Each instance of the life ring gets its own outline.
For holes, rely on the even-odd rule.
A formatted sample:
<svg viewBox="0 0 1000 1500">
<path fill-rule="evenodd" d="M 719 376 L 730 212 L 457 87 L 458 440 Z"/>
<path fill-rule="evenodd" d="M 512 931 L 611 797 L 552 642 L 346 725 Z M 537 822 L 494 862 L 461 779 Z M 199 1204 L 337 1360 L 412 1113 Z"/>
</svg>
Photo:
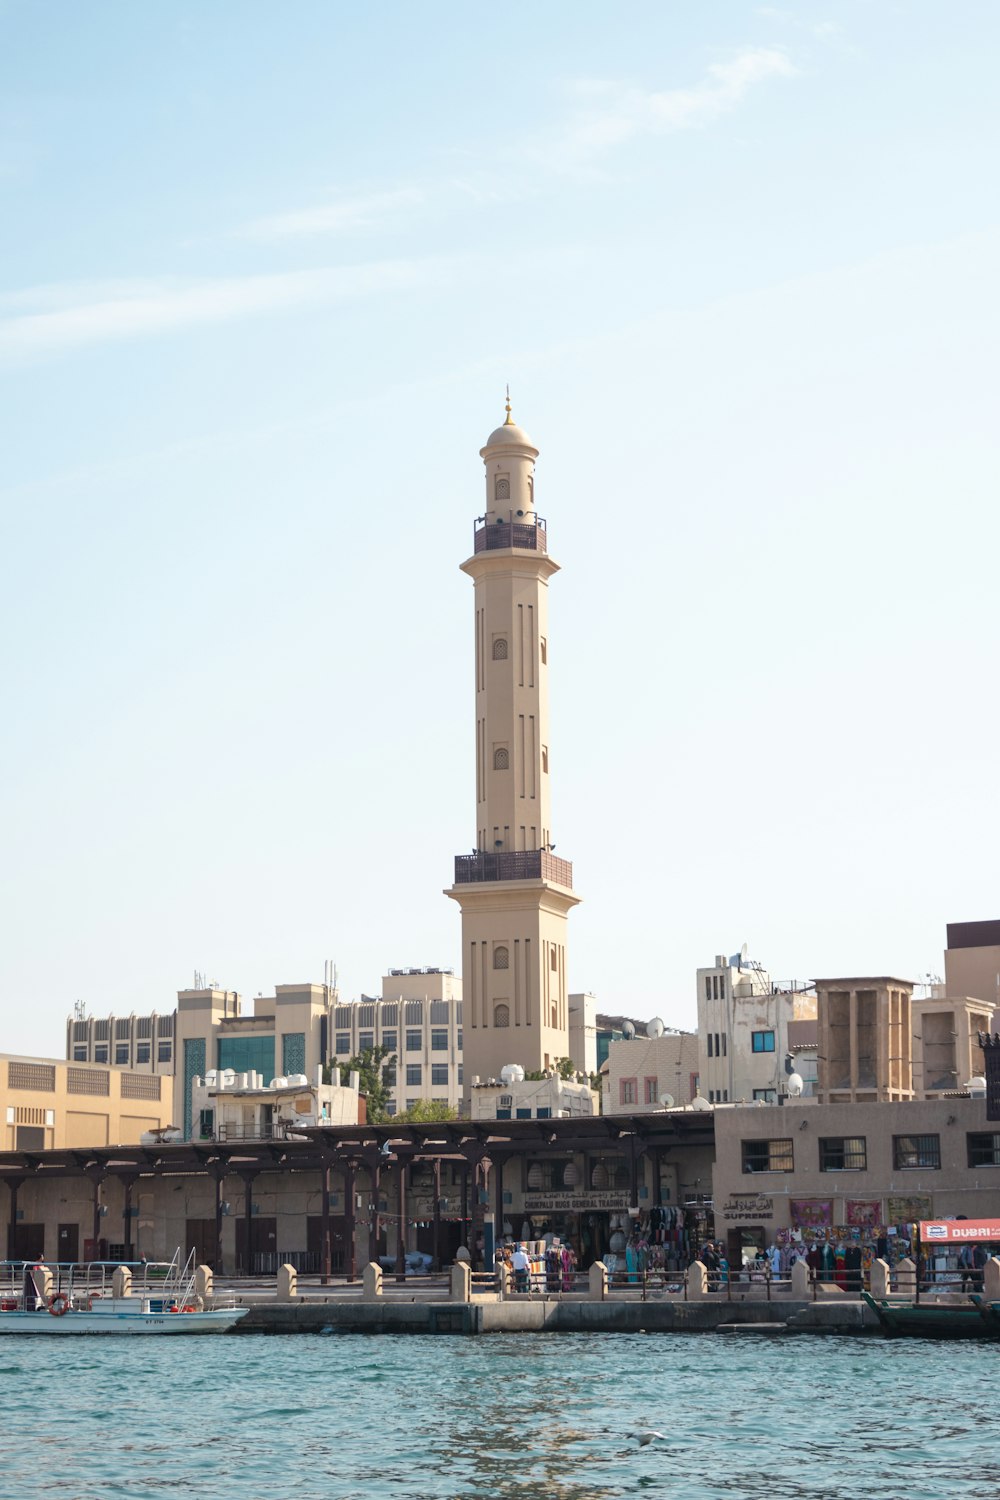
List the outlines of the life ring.
<svg viewBox="0 0 1000 1500">
<path fill-rule="evenodd" d="M 183 1307 L 182 1311 L 185 1313 L 194 1313 L 198 1310 L 196 1306 L 192 1304 L 188 1304 Z"/>
<path fill-rule="evenodd" d="M 48 1309 L 51 1315 L 58 1317 L 62 1316 L 69 1310 L 70 1302 L 69 1295 L 64 1292 L 55 1292 L 48 1301 Z"/>
<path fill-rule="evenodd" d="M 4 1312 L 17 1310 L 17 1300 L 8 1298 L 0 1301 L 0 1311 L 4 1311 Z"/>
</svg>

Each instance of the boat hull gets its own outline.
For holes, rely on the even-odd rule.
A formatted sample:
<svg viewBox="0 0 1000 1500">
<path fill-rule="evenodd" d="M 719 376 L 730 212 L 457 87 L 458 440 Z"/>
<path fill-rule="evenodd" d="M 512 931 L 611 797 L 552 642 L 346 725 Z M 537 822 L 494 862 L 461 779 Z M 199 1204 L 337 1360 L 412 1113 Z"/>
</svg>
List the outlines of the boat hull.
<svg viewBox="0 0 1000 1500">
<path fill-rule="evenodd" d="M 134 1336 L 194 1336 L 229 1332 L 247 1315 L 248 1308 L 224 1308 L 189 1313 L 149 1312 L 121 1312 L 107 1313 L 72 1309 L 57 1317 L 46 1311 L 32 1312 L 15 1311 L 0 1313 L 0 1335 L 45 1336 L 115 1335 Z"/>
<path fill-rule="evenodd" d="M 894 1303 L 875 1298 L 866 1292 L 862 1292 L 863 1301 L 875 1312 L 883 1332 L 889 1337 L 912 1337 L 938 1339 L 960 1339 L 995 1340 L 1000 1338 L 1000 1319 L 990 1315 L 970 1300 L 969 1305 L 928 1303 Z"/>
</svg>

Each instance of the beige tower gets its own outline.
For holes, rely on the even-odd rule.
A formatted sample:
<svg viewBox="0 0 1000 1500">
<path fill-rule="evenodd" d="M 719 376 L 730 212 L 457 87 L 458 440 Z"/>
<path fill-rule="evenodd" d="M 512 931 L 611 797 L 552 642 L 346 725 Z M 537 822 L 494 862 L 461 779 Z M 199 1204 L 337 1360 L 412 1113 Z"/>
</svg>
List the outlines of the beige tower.
<svg viewBox="0 0 1000 1500">
<path fill-rule="evenodd" d="M 554 854 L 550 808 L 550 760 L 548 714 L 548 582 L 559 566 L 548 556 L 546 526 L 535 510 L 534 469 L 539 450 L 512 420 L 508 401 L 506 423 L 492 433 L 481 452 L 486 472 L 486 508 L 475 524 L 473 556 L 461 565 L 475 584 L 476 842 L 473 853 L 456 857 L 454 885 L 447 892 L 462 908 L 464 1017 L 464 1088 L 467 1096 L 472 1079 L 498 1077 L 505 1063 L 519 1063 L 528 1070 L 540 1069 L 569 1054 L 567 972 L 567 913 L 581 899 L 572 891 L 572 864 Z"/>
</svg>

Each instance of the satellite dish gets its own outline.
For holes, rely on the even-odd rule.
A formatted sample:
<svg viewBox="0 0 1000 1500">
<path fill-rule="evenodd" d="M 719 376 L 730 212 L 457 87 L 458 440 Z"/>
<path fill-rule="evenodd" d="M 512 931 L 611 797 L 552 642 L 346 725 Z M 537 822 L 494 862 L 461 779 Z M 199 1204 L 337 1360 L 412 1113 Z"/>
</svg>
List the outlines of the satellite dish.
<svg viewBox="0 0 1000 1500">
<path fill-rule="evenodd" d="M 675 1104 L 674 1096 L 668 1092 L 664 1092 L 659 1095 L 659 1103 L 666 1109 L 670 1108 Z"/>
<path fill-rule="evenodd" d="M 740 954 L 741 963 L 746 961 L 748 954 L 748 946 L 747 942 L 744 942 L 741 947 Z"/>
<path fill-rule="evenodd" d="M 700 1112 L 712 1109 L 712 1104 L 703 1096 L 699 1092 L 692 1101 L 691 1105 L 692 1109 Z"/>
<path fill-rule="evenodd" d="M 654 1017 L 648 1024 L 646 1028 L 647 1036 L 651 1039 L 660 1038 L 664 1033 L 665 1028 L 663 1021 L 658 1017 Z"/>
<path fill-rule="evenodd" d="M 801 1076 L 796 1072 L 792 1072 L 788 1077 L 786 1086 L 788 1095 L 794 1097 L 802 1096 L 804 1082 Z"/>
<path fill-rule="evenodd" d="M 635 1025 L 630 1021 L 625 1021 L 622 1027 L 622 1035 L 624 1040 L 632 1040 L 635 1036 Z"/>
</svg>

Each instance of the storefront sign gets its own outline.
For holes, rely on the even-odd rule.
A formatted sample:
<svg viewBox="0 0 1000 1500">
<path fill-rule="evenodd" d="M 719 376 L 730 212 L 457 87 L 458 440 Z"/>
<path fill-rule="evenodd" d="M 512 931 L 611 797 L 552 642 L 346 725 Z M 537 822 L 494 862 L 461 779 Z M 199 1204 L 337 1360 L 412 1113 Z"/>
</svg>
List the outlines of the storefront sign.
<svg viewBox="0 0 1000 1500">
<path fill-rule="evenodd" d="M 721 1215 L 724 1220 L 731 1222 L 756 1222 L 766 1219 L 772 1219 L 774 1215 L 773 1199 L 760 1194 L 748 1193 L 750 1194 L 734 1194 L 721 1206 Z"/>
<path fill-rule="evenodd" d="M 800 1228 L 814 1228 L 830 1226 L 833 1222 L 832 1209 L 832 1200 L 790 1200 L 790 1214 L 793 1227 Z"/>
<path fill-rule="evenodd" d="M 577 1193 L 568 1192 L 564 1193 L 526 1194 L 523 1201 L 524 1213 L 607 1211 L 624 1211 L 629 1207 L 627 1193 L 589 1192 L 585 1191 Z"/>
<path fill-rule="evenodd" d="M 920 1237 L 923 1242 L 975 1242 L 979 1241 L 994 1242 L 1000 1241 L 1000 1219 L 974 1219 L 970 1218 L 956 1221 L 920 1221 Z"/>
</svg>

